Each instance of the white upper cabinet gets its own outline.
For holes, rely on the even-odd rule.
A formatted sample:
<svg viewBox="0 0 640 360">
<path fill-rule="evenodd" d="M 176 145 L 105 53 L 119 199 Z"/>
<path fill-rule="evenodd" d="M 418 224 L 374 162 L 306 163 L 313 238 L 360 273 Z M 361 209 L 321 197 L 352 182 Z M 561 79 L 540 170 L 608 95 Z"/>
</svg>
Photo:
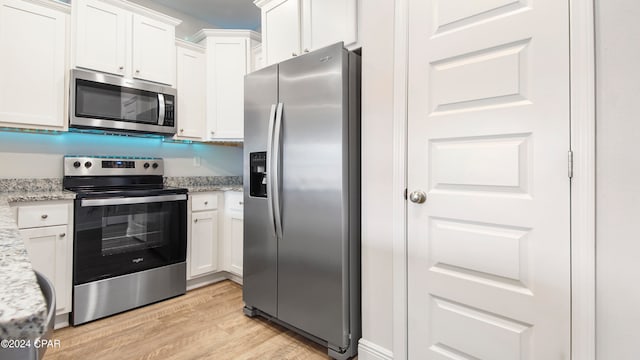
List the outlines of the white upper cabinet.
<svg viewBox="0 0 640 360">
<path fill-rule="evenodd" d="M 254 3 L 261 8 L 261 14 L 264 58 L 267 64 L 273 64 L 300 54 L 301 44 L 301 8 L 300 0 L 261 0 Z"/>
<path fill-rule="evenodd" d="M 302 12 L 303 18 L 303 52 L 317 49 L 342 41 L 347 48 L 357 43 L 357 0 L 303 0 Z"/>
<path fill-rule="evenodd" d="M 265 65 L 270 65 L 303 53 L 311 51 L 342 41 L 347 48 L 354 49 L 358 47 L 358 41 L 357 0 L 257 0 L 253 3 L 261 8 L 262 20 L 263 50 Z"/>
<path fill-rule="evenodd" d="M 65 82 L 67 71 L 66 59 L 68 6 L 55 3 L 44 3 L 13 0 L 0 0 L 0 48 L 5 49 L 0 59 L 0 126 L 26 128 L 56 130 L 64 130 L 66 126 L 65 96 L 67 89 Z"/>
<path fill-rule="evenodd" d="M 264 67 L 264 54 L 262 50 L 262 44 L 258 44 L 252 48 L 252 60 L 251 71 L 255 71 L 260 69 Z"/>
<path fill-rule="evenodd" d="M 224 140 L 242 140 L 244 124 L 244 76 L 251 71 L 252 53 L 251 48 L 259 43 L 260 35 L 252 31 L 244 30 L 204 30 L 196 34 L 196 38 L 206 49 L 206 112 L 207 122 L 205 140 L 219 141 Z"/>
<path fill-rule="evenodd" d="M 77 12 L 75 37 L 76 41 L 76 66 L 125 76 L 127 67 L 127 25 L 131 15 L 122 8 L 95 0 L 75 0 L 73 10 Z"/>
<path fill-rule="evenodd" d="M 171 85 L 175 85 L 175 27 L 181 21 L 128 2 L 116 0 L 73 0 L 73 8 L 75 47 L 75 66 L 78 67 Z"/>
<path fill-rule="evenodd" d="M 176 138 L 186 140 L 201 140 L 204 135 L 206 122 L 205 109 L 205 76 L 206 66 L 205 49 L 194 44 L 191 44 L 184 41 L 178 41 L 177 46 L 177 108 L 179 112 L 177 119 L 177 131 Z"/>
<path fill-rule="evenodd" d="M 175 83 L 175 56 L 176 52 L 175 45 L 175 26 L 166 24 L 137 14 L 133 14 L 133 45 L 132 49 L 133 59 L 133 77 L 141 79 L 154 81 L 170 85 Z"/>
</svg>

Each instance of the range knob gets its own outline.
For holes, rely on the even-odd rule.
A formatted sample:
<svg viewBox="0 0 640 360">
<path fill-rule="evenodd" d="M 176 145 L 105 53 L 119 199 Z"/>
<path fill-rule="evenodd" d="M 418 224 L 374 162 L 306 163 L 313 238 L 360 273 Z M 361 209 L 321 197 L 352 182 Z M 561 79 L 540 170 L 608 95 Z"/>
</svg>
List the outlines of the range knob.
<svg viewBox="0 0 640 360">
<path fill-rule="evenodd" d="M 157 164 L 159 163 L 153 163 L 152 167 L 154 168 L 152 169 L 157 169 L 159 165 Z"/>
<path fill-rule="evenodd" d="M 74 168 L 79 168 L 81 165 L 80 161 L 75 161 L 73 164 Z"/>
<path fill-rule="evenodd" d="M 150 165 L 147 161 L 146 163 L 144 163 L 143 167 L 146 169 L 148 169 Z"/>
<path fill-rule="evenodd" d="M 93 165 L 92 164 L 90 161 L 86 161 L 84 165 L 86 169 L 87 167 L 87 169 L 89 168 Z"/>
</svg>

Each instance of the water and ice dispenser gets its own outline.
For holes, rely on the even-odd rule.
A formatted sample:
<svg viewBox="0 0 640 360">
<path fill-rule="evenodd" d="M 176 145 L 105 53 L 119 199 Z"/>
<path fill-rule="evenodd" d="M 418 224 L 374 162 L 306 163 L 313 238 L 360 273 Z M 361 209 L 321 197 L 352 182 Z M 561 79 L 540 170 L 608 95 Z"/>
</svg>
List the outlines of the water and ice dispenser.
<svg viewBox="0 0 640 360">
<path fill-rule="evenodd" d="M 266 160 L 266 152 L 257 152 L 253 153 L 250 153 L 250 196 L 255 197 L 260 197 L 267 198 L 267 183 Z"/>
</svg>

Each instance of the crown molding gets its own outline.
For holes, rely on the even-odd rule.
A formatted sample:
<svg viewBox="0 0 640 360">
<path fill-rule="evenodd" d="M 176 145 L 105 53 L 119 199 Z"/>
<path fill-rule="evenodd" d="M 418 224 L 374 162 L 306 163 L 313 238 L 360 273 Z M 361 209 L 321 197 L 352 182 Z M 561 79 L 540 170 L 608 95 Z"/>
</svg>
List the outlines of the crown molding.
<svg viewBox="0 0 640 360">
<path fill-rule="evenodd" d="M 251 30 L 237 29 L 202 29 L 192 36 L 193 41 L 197 43 L 203 40 L 208 37 L 241 37 L 248 38 L 257 42 L 261 42 L 261 34 L 257 32 Z"/>
</svg>

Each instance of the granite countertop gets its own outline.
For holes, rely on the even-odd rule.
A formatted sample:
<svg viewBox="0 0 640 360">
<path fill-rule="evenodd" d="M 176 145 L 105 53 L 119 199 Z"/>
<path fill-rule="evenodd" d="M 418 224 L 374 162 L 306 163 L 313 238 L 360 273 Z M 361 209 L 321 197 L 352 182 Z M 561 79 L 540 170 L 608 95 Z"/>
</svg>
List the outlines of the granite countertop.
<svg viewBox="0 0 640 360">
<path fill-rule="evenodd" d="M 200 186 L 186 186 L 190 193 L 204 192 L 217 191 L 243 191 L 243 185 L 202 185 Z"/>
<path fill-rule="evenodd" d="M 3 179 L 0 183 L 0 225 L 0 339 L 34 339 L 42 335 L 45 331 L 47 310 L 44 297 L 37 282 L 24 244 L 19 232 L 9 204 L 13 202 L 74 199 L 75 193 L 55 189 L 55 183 L 51 189 L 46 186 L 30 186 L 35 184 L 30 180 L 20 181 L 12 184 Z M 45 178 L 34 183 L 47 182 Z"/>
<path fill-rule="evenodd" d="M 188 189 L 190 193 L 198 192 L 221 191 L 243 191 L 242 176 L 203 176 L 201 177 L 170 177 L 165 180 L 165 184 L 170 186 L 186 188 Z"/>
</svg>

